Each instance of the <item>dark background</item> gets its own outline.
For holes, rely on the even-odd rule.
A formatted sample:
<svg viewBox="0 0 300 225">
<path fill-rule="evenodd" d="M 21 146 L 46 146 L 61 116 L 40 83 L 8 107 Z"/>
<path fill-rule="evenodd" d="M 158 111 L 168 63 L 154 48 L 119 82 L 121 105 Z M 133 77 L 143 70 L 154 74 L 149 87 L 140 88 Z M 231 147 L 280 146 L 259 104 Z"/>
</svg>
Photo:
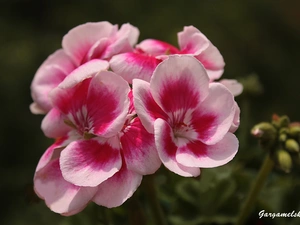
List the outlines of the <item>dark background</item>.
<svg viewBox="0 0 300 225">
<path fill-rule="evenodd" d="M 155 38 L 177 45 L 177 33 L 187 25 L 193 25 L 204 33 L 220 51 L 226 62 L 225 72 L 222 78 L 234 78 L 248 83 L 254 80 L 256 89 L 259 83 L 264 90 L 248 91 L 236 98 L 242 108 L 241 127 L 237 133 L 241 143 L 240 152 L 231 164 L 241 168 L 240 173 L 249 174 L 239 181 L 241 174 L 234 174 L 232 179 L 235 183 L 234 192 L 241 196 L 233 196 L 237 203 L 234 210 L 217 211 L 215 215 L 237 215 L 239 205 L 259 167 L 264 154 L 258 148 L 255 140 L 250 137 L 250 128 L 256 123 L 269 119 L 273 113 L 286 114 L 294 121 L 300 121 L 300 73 L 300 2 L 284 0 L 164 0 L 139 1 L 135 0 L 60 1 L 0 0 L 0 98 L 1 102 L 0 121 L 0 161 L 1 171 L 0 195 L 1 199 L 0 224 L 9 225 L 62 224 L 88 224 L 83 218 L 81 222 L 70 222 L 71 220 L 52 213 L 42 202 L 36 202 L 32 190 L 32 178 L 39 158 L 52 141 L 44 137 L 40 129 L 41 116 L 32 115 L 29 110 L 29 106 L 32 101 L 30 94 L 30 83 L 37 69 L 47 56 L 60 47 L 62 38 L 71 28 L 86 22 L 107 21 L 119 25 L 128 22 L 140 29 L 140 41 L 147 38 Z M 267 184 L 269 189 L 260 196 L 262 206 L 258 210 L 269 204 L 272 210 L 290 211 L 299 210 L 300 196 L 299 165 L 288 175 L 275 171 Z M 175 180 L 175 188 L 161 186 L 162 198 L 167 190 L 173 191 L 182 180 L 177 176 L 172 175 Z M 165 212 L 174 214 L 178 211 L 170 206 L 168 200 L 165 200 Z M 271 224 L 281 224 L 282 220 L 274 219 Z M 214 222 L 223 224 L 231 222 L 218 220 Z M 297 224 L 296 220 L 290 219 L 285 221 Z M 251 215 L 256 222 L 257 212 Z M 262 220 L 257 224 L 270 224 Z M 203 224 L 200 220 L 192 224 Z M 177 213 L 183 217 L 188 215 Z M 116 215 L 122 216 L 117 210 Z"/>
</svg>

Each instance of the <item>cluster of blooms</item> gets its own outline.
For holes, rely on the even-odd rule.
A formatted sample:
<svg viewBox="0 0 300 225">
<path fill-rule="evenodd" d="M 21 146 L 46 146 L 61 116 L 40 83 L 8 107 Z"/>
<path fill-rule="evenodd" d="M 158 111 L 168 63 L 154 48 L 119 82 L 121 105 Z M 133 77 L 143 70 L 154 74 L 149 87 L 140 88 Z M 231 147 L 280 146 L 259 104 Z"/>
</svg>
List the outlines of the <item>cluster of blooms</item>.
<svg viewBox="0 0 300 225">
<path fill-rule="evenodd" d="M 115 207 L 120 205 L 132 195 L 141 183 L 142 176 L 155 173 L 162 164 L 173 172 L 186 177 L 199 175 L 201 167 L 206 168 L 220 166 L 230 161 L 238 150 L 238 141 L 233 133 L 239 125 L 239 108 L 233 97 L 242 92 L 242 86 L 234 80 L 214 81 L 222 76 L 224 65 L 223 59 L 217 48 L 198 30 L 192 26 L 185 27 L 183 31 L 178 33 L 179 49 L 165 42 L 149 39 L 137 44 L 139 29 L 129 24 L 124 24 L 120 28 L 107 22 L 85 23 L 74 28 L 65 35 L 62 41 L 62 49 L 58 50 L 48 57 L 38 70 L 33 80 L 31 87 L 33 102 L 30 107 L 32 114 L 45 114 L 41 127 L 46 136 L 56 140 L 44 153 L 37 166 L 34 178 L 34 190 L 45 201 L 48 207 L 55 212 L 65 215 L 72 215 L 78 213 L 91 201 L 107 207 Z"/>
</svg>

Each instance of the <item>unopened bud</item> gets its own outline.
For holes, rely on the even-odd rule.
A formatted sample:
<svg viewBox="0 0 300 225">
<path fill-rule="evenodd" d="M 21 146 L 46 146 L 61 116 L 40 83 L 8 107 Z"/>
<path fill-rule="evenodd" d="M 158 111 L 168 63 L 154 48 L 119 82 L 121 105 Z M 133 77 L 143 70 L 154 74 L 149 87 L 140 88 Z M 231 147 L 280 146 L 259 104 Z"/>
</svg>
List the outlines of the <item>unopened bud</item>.
<svg viewBox="0 0 300 225">
<path fill-rule="evenodd" d="M 298 138 L 300 134 L 300 123 L 296 122 L 292 123 L 291 123 L 289 127 L 289 134 L 293 137 L 294 137 Z"/>
<path fill-rule="evenodd" d="M 279 129 L 279 128 L 288 127 L 290 122 L 290 121 L 289 117 L 285 116 L 285 115 L 280 117 L 276 114 L 275 113 L 272 117 L 272 123 L 275 127 Z"/>
<path fill-rule="evenodd" d="M 272 124 L 265 122 L 263 122 L 256 125 L 252 128 L 251 133 L 254 137 L 260 138 L 264 138 L 275 137 L 276 133 L 276 130 Z"/>
<path fill-rule="evenodd" d="M 279 120 L 280 122 L 280 127 L 288 127 L 290 123 L 290 121 L 289 117 L 284 115 L 285 116 L 281 116 Z"/>
<path fill-rule="evenodd" d="M 276 159 L 278 163 L 279 168 L 284 171 L 284 172 L 289 173 L 292 167 L 292 159 L 290 155 L 287 151 L 283 150 L 278 150 L 276 153 Z"/>
<path fill-rule="evenodd" d="M 294 153 L 299 152 L 299 146 L 298 142 L 293 139 L 289 139 L 285 142 L 285 146 L 286 150 L 288 150 L 290 152 Z"/>
<path fill-rule="evenodd" d="M 259 138 L 260 144 L 262 148 L 266 149 L 270 149 L 274 144 L 277 137 L 277 132 L 275 128 L 271 123 L 263 122 L 254 126 L 251 131 L 251 134 L 255 137 Z"/>
<path fill-rule="evenodd" d="M 287 134 L 283 133 L 279 135 L 279 141 L 281 142 L 285 142 L 287 139 Z"/>
</svg>

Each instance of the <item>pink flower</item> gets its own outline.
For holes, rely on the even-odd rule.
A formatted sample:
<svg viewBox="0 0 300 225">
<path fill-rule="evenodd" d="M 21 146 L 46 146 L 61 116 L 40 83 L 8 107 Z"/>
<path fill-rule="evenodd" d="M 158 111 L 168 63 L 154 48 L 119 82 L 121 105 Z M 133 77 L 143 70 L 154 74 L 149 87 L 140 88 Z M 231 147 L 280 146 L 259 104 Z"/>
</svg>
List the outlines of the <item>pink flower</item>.
<svg viewBox="0 0 300 225">
<path fill-rule="evenodd" d="M 140 184 L 143 175 L 154 173 L 159 167 L 161 163 L 156 150 L 153 134 L 148 133 L 142 125 L 139 118 L 137 118 L 131 101 L 132 95 L 128 83 L 115 73 L 106 71 L 90 74 L 95 62 L 92 60 L 71 73 L 64 81 L 51 91 L 50 96 L 54 107 L 46 116 L 43 122 L 44 128 L 54 136 L 62 136 L 44 153 L 37 167 L 34 182 L 35 192 L 44 199 L 49 208 L 55 212 L 66 215 L 71 215 L 79 212 L 91 201 L 109 208 L 119 206 L 131 196 Z M 63 123 L 68 124 L 69 129 L 64 128 Z"/>
<path fill-rule="evenodd" d="M 137 78 L 142 79 L 149 82 L 156 67 L 160 62 L 168 57 L 168 55 L 179 54 L 192 55 L 201 62 L 207 71 L 210 80 L 219 79 L 223 73 L 224 66 L 225 64 L 222 56 L 218 50 L 199 30 L 192 26 L 186 26 L 183 31 L 178 33 L 178 40 L 180 49 L 177 48 L 167 43 L 158 40 L 150 39 L 145 40 L 136 46 L 136 51 L 120 54 L 113 57 L 110 61 L 110 65 L 113 71 L 121 75 L 130 83 L 132 83 L 132 79 Z"/>
<path fill-rule="evenodd" d="M 132 46 L 136 44 L 139 34 L 139 32 L 137 28 L 128 24 L 122 25 L 119 31 L 117 25 L 113 25 L 108 22 L 98 22 L 96 23 L 87 23 L 76 27 L 71 30 L 63 37 L 62 44 L 62 49 L 58 50 L 48 57 L 40 67 L 36 73 L 31 85 L 31 93 L 34 101 L 30 107 L 32 113 L 37 114 L 46 114 L 52 107 L 48 95 L 51 90 L 59 85 L 74 69 L 87 62 L 94 59 L 103 60 L 102 65 L 97 69 L 104 70 L 108 68 L 108 64 L 105 60 L 109 60 L 113 55 L 125 52 L 129 52 L 133 50 Z"/>
<path fill-rule="evenodd" d="M 206 168 L 220 166 L 230 161 L 235 155 L 238 149 L 238 139 L 229 131 L 238 118 L 236 118 L 236 105 L 232 93 L 224 86 L 218 83 L 210 83 L 209 78 L 205 69 L 200 62 L 192 56 L 176 55 L 170 57 L 158 65 L 151 78 L 150 83 L 139 79 L 133 79 L 133 88 L 134 104 L 138 115 L 147 131 L 154 134 L 155 138 L 155 142 L 159 156 L 164 165 L 170 170 L 182 176 L 197 176 L 201 173 L 199 167 Z"/>
</svg>

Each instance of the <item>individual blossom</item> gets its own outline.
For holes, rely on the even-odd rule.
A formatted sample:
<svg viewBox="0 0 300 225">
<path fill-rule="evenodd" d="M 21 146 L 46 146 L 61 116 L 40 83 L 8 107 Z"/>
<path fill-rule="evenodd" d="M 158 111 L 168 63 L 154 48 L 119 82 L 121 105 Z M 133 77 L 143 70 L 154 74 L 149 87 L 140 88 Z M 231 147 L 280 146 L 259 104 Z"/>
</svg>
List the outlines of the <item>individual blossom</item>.
<svg viewBox="0 0 300 225">
<path fill-rule="evenodd" d="M 217 48 L 196 28 L 192 26 L 186 26 L 182 31 L 178 33 L 178 37 L 179 49 L 172 45 L 162 41 L 153 39 L 146 39 L 136 46 L 135 51 L 121 54 L 114 56 L 110 61 L 110 65 L 113 71 L 121 75 L 131 84 L 133 78 L 138 78 L 146 81 L 150 81 L 153 72 L 159 63 L 168 57 L 168 55 L 178 54 L 187 55 L 192 55 L 202 63 L 206 70 L 211 81 L 219 79 L 223 73 L 225 64 L 222 56 Z"/>
<path fill-rule="evenodd" d="M 102 69 L 108 69 L 108 61 L 113 55 L 125 52 L 129 52 L 133 50 L 133 46 L 136 44 L 139 34 L 139 30 L 135 27 L 129 24 L 123 24 L 119 30 L 117 25 L 113 25 L 108 22 L 90 22 L 76 27 L 72 29 L 63 37 L 62 44 L 62 49 L 57 50 L 44 61 L 37 71 L 31 85 L 31 94 L 34 102 L 30 106 L 31 112 L 35 114 L 46 114 L 52 107 L 49 97 L 49 92 L 60 84 L 70 73 L 81 65 L 94 59 L 102 60 Z"/>
<path fill-rule="evenodd" d="M 237 120 L 236 103 L 232 94 L 225 86 L 219 83 L 211 83 L 206 71 L 202 64 L 192 56 L 181 55 L 170 56 L 170 57 L 157 66 L 149 82 L 138 79 L 133 79 L 133 91 L 134 103 L 137 114 L 147 131 L 154 134 L 156 147 L 160 158 L 164 165 L 170 170 L 182 176 L 198 176 L 200 173 L 200 168 L 209 168 L 223 165 L 230 161 L 235 155 L 238 149 L 238 141 L 234 134 L 230 130 Z"/>
<path fill-rule="evenodd" d="M 154 173 L 159 167 L 161 163 L 156 150 L 154 139 L 154 135 L 147 132 L 137 117 L 133 107 L 131 90 L 127 82 L 117 74 L 107 71 L 102 71 L 91 74 L 89 69 L 93 67 L 94 61 L 90 61 L 72 72 L 66 79 L 50 92 L 50 97 L 53 107 L 43 120 L 43 126 L 54 138 L 56 134 L 56 142 L 48 148 L 42 157 L 37 167 L 34 179 L 34 188 L 39 197 L 44 199 L 48 207 L 55 212 L 65 215 L 72 215 L 81 211 L 91 201 L 109 208 L 119 206 L 131 196 L 140 184 L 143 175 Z M 62 124 L 69 126 L 68 131 Z"/>
</svg>

